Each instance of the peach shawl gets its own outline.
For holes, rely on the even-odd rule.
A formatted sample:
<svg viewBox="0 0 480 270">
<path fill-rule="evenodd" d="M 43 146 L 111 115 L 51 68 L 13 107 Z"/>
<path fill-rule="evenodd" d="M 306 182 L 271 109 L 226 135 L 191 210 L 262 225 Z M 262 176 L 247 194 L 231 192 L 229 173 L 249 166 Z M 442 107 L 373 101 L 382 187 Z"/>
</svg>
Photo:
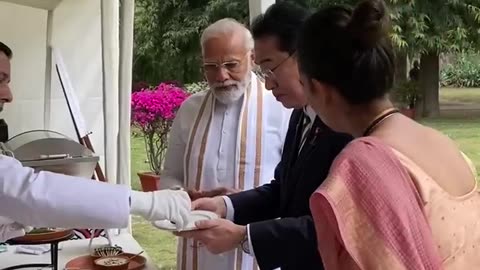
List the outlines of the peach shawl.
<svg viewBox="0 0 480 270">
<path fill-rule="evenodd" d="M 339 155 L 332 166 L 329 176 L 313 195 L 309 201 L 317 232 L 318 248 L 326 270 L 351 270 L 355 269 L 370 270 L 382 269 L 395 270 L 399 269 L 426 270 L 441 269 L 441 260 L 426 217 L 421 199 L 407 171 L 402 165 L 390 147 L 373 137 L 367 137 L 354 140 Z"/>
</svg>

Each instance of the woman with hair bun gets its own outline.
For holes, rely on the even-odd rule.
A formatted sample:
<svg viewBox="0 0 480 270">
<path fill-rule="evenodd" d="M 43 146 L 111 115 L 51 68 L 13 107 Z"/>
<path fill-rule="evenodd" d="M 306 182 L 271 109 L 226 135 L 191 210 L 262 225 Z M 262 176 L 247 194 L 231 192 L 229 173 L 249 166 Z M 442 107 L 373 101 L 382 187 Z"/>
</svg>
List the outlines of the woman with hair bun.
<svg viewBox="0 0 480 270">
<path fill-rule="evenodd" d="M 353 11 L 343 6 L 332 6 L 318 11 L 306 21 L 298 43 L 298 56 L 302 83 L 309 99 L 310 104 L 325 123 L 335 130 L 352 134 L 356 137 L 337 157 L 326 180 L 311 197 L 310 204 L 316 227 L 318 248 L 326 270 L 345 269 L 385 270 L 404 269 L 420 270 L 425 269 L 480 269 L 480 194 L 477 185 L 475 170 L 471 162 L 457 147 L 451 139 L 437 131 L 424 126 L 400 114 L 388 97 L 394 78 L 395 57 L 389 35 L 390 27 L 388 9 L 382 0 L 367 0 L 359 3 Z"/>
</svg>

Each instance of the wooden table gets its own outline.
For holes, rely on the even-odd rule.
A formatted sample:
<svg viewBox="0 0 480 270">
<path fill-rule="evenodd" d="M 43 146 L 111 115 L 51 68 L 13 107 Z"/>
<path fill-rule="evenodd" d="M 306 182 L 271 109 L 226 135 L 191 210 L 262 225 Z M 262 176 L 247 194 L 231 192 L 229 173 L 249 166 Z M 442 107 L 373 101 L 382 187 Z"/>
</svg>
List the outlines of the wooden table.
<svg viewBox="0 0 480 270">
<path fill-rule="evenodd" d="M 32 255 L 15 253 L 16 246 L 9 246 L 8 251 L 0 254 L 0 269 L 22 264 L 39 263 L 49 263 L 51 258 L 49 252 L 42 255 Z M 59 251 L 58 258 L 59 269 L 64 269 L 65 264 L 72 259 L 81 256 L 89 254 L 88 246 L 89 240 L 72 240 L 60 243 L 59 245 L 61 250 Z M 143 250 L 136 240 L 129 234 L 125 233 L 117 236 L 112 236 L 112 244 L 121 246 L 125 252 L 136 254 Z M 141 255 L 147 258 L 147 263 L 144 270 L 158 270 L 145 252 Z M 95 239 L 93 243 L 93 247 L 101 246 L 107 244 L 107 239 Z M 23 268 L 26 269 L 39 270 L 39 268 Z"/>
</svg>

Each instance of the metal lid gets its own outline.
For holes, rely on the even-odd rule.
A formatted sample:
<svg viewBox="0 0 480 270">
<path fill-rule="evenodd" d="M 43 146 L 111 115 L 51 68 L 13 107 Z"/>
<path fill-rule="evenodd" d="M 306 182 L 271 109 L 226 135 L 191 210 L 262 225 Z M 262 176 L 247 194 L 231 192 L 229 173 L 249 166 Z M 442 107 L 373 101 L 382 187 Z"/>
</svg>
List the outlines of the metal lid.
<svg viewBox="0 0 480 270">
<path fill-rule="evenodd" d="M 43 170 L 75 176 L 90 178 L 93 174 L 96 165 L 99 159 L 91 150 L 81 144 L 62 134 L 57 132 L 46 130 L 33 130 L 15 136 L 1 146 L 3 154 L 14 157 L 21 162 L 24 166 L 33 168 L 37 171 Z"/>
</svg>

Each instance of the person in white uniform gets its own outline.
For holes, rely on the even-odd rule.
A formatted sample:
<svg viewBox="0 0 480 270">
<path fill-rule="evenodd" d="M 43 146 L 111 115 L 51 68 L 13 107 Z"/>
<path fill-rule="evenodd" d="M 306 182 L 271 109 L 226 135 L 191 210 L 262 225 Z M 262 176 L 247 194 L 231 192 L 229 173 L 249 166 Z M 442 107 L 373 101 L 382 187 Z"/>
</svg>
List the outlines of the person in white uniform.
<svg viewBox="0 0 480 270">
<path fill-rule="evenodd" d="M 195 196 L 214 196 L 224 192 L 250 189 L 271 181 L 275 167 L 280 160 L 291 111 L 278 103 L 270 91 L 266 90 L 263 84 L 252 71 L 254 43 L 250 32 L 245 26 L 234 20 L 228 18 L 217 21 L 205 29 L 201 37 L 201 42 L 204 73 L 210 87 L 205 91 L 193 95 L 182 104 L 173 123 L 161 181 L 172 183 L 177 182 Z M 256 263 L 252 257 L 243 252 L 241 248 L 219 255 L 214 255 L 200 244 L 192 240 L 180 239 L 177 255 L 177 269 L 182 270 L 248 270 L 256 268 Z"/>
<path fill-rule="evenodd" d="M 47 172 L 35 173 L 33 169 L 25 167 L 17 160 L 0 154 L 0 242 L 24 235 L 26 231 L 26 225 L 35 227 L 90 228 L 126 228 L 130 214 L 139 215 L 150 221 L 167 219 L 173 221 L 180 229 L 187 223 L 191 208 L 190 198 L 186 192 L 169 190 L 150 192 L 138 192 L 122 185 L 116 185 L 75 177 Z M 12 50 L 0 41 L 0 113 L 3 109 L 4 104 L 11 102 L 13 98 L 9 87 L 10 77 L 10 60 L 12 56 Z"/>
</svg>

